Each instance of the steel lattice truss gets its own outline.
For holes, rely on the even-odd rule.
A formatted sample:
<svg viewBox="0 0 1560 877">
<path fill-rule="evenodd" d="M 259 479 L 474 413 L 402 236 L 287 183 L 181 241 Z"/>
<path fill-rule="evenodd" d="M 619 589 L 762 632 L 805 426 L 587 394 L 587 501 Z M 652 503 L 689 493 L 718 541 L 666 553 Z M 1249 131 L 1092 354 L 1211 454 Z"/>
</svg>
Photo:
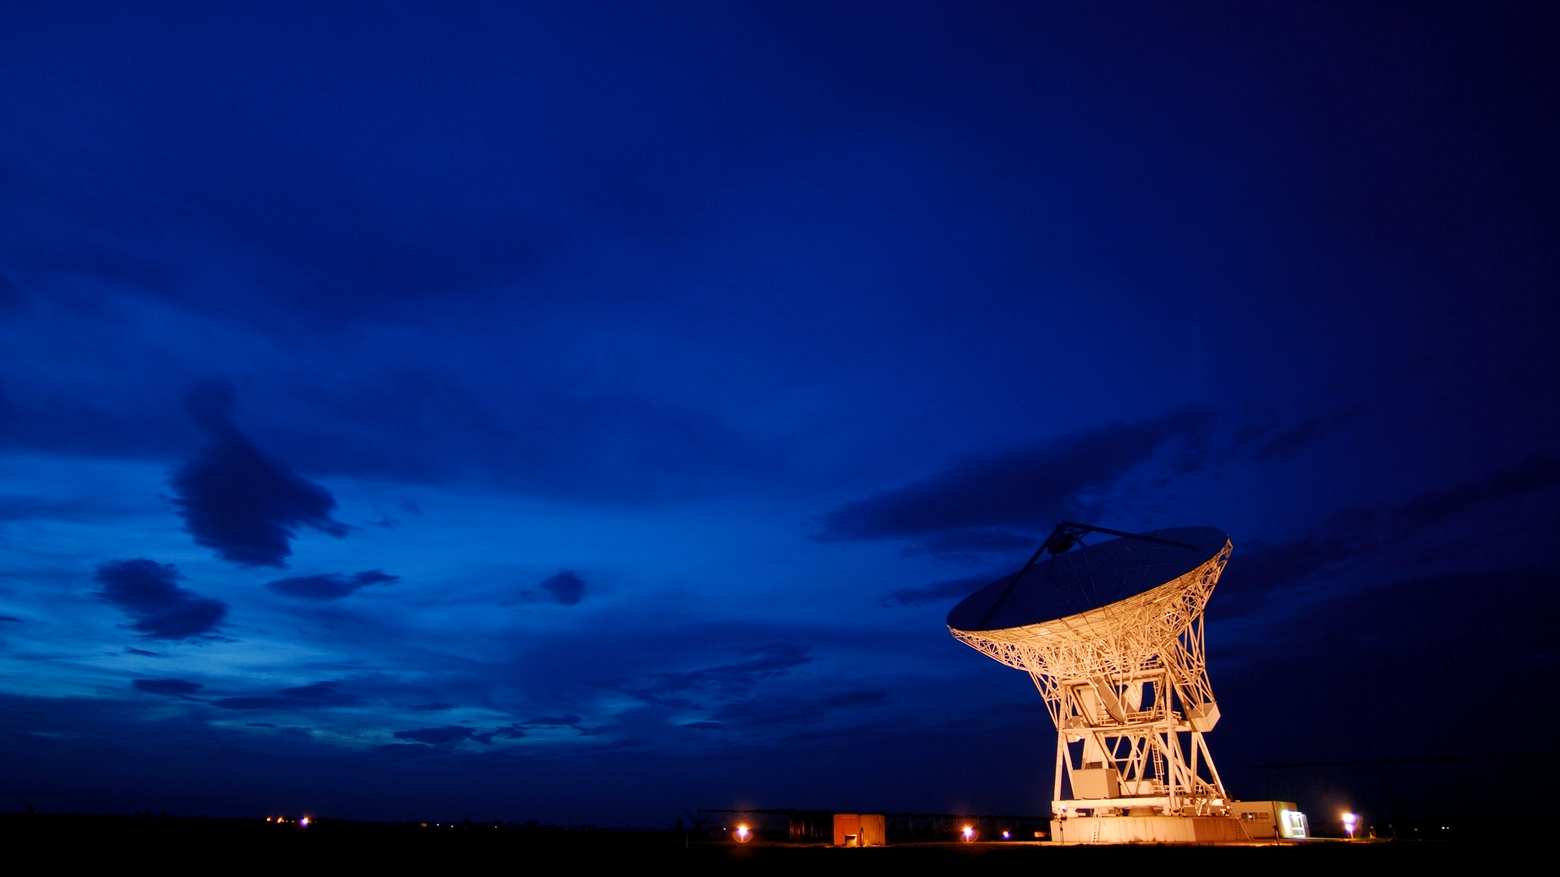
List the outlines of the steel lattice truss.
<svg viewBox="0 0 1560 877">
<path fill-rule="evenodd" d="M 1223 814 L 1227 797 L 1202 735 L 1218 722 L 1219 713 L 1207 675 L 1204 642 L 1203 610 L 1231 553 L 1229 541 L 1213 558 L 1177 579 L 1099 609 L 1043 623 L 990 631 L 950 630 L 957 639 L 1010 667 L 1028 672 L 1042 696 L 1058 731 L 1053 812 L 1059 816 L 1084 810 L 1095 815 L 1123 812 L 1200 815 Z"/>
</svg>

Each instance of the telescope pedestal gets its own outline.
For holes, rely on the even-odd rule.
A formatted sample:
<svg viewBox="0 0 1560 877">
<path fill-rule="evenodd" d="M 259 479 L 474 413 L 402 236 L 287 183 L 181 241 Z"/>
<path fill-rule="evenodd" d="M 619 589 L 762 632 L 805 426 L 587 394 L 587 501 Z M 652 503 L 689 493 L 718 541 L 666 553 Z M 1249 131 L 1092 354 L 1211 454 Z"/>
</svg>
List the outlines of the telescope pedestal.
<svg viewBox="0 0 1560 877">
<path fill-rule="evenodd" d="M 1250 841 L 1241 819 L 1234 816 L 1094 816 L 1053 819 L 1051 823 L 1051 841 L 1063 844 L 1113 843 L 1222 843 Z"/>
</svg>

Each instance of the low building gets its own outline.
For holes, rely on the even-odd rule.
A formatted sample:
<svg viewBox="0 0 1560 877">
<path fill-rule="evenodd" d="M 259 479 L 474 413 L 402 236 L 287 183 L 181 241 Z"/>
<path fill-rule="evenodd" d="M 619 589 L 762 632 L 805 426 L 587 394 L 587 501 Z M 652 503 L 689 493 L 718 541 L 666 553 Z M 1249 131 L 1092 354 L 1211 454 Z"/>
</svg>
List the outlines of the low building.
<svg viewBox="0 0 1560 877">
<path fill-rule="evenodd" d="M 884 814 L 835 813 L 833 817 L 833 842 L 834 846 L 855 847 L 885 846 L 887 841 L 886 820 Z"/>
</svg>

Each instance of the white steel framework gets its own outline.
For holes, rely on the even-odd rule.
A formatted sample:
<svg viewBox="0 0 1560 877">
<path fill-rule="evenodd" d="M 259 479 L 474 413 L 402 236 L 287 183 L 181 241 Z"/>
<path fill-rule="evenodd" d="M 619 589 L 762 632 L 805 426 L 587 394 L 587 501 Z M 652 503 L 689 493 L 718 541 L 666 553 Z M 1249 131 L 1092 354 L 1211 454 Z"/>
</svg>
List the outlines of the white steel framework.
<svg viewBox="0 0 1560 877">
<path fill-rule="evenodd" d="M 1203 610 L 1232 550 L 1228 540 L 1214 557 L 1180 577 L 1116 603 L 1052 621 L 1004 629 L 972 632 L 949 628 L 957 639 L 1008 666 L 1027 672 L 1044 699 L 1057 731 L 1053 815 L 1064 819 L 1070 816 L 1139 815 L 1225 816 L 1228 799 L 1203 737 L 1218 722 L 1219 712 L 1207 675 L 1204 644 Z"/>
</svg>

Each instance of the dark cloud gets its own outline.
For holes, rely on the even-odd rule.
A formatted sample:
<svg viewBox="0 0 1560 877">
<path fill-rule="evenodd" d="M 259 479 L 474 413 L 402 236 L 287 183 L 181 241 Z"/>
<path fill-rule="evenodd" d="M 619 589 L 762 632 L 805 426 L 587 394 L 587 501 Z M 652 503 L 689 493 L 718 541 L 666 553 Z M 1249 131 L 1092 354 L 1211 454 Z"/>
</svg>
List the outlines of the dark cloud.
<svg viewBox="0 0 1560 877">
<path fill-rule="evenodd" d="M 263 422 L 266 448 L 308 471 L 419 482 L 478 479 L 493 485 L 546 495 L 635 503 L 699 495 L 738 476 L 777 470 L 779 460 L 752 437 L 733 430 L 716 414 L 656 400 L 528 388 L 536 379 L 516 375 L 512 385 L 494 386 L 492 374 L 475 374 L 459 357 L 447 363 L 426 363 L 413 370 L 396 361 L 344 383 L 320 382 L 311 374 L 284 376 L 293 418 Z"/>
<path fill-rule="evenodd" d="M 983 555 L 1017 551 L 1023 549 L 1034 550 L 1038 545 L 1039 540 L 1035 534 L 1022 534 L 1000 529 L 969 529 L 933 533 L 922 536 L 902 550 L 907 557 L 926 554 L 947 557 L 965 556 L 973 560 Z"/>
<path fill-rule="evenodd" d="M 549 599 L 561 605 L 570 606 L 579 604 L 584 597 L 586 586 L 585 580 L 574 571 L 564 570 L 540 582 L 539 587 L 549 595 Z"/>
<path fill-rule="evenodd" d="M 826 541 L 892 539 L 932 540 L 926 544 L 1010 545 L 1017 541 L 994 527 L 1039 528 L 1055 522 L 1084 489 L 1108 484 L 1127 470 L 1147 460 L 1173 440 L 1182 438 L 1193 451 L 1204 446 L 1214 418 L 1209 410 L 1189 406 L 1143 422 L 1111 424 L 1056 440 L 1043 446 L 997 456 L 968 459 L 915 484 L 846 504 L 822 517 L 816 538 Z M 970 533 L 970 543 L 958 542 L 962 533 Z M 1182 459 L 1180 467 L 1194 466 L 1192 459 Z"/>
<path fill-rule="evenodd" d="M 136 619 L 130 626 L 147 637 L 173 640 L 197 637 L 215 629 L 227 613 L 227 605 L 217 600 L 201 596 L 178 585 L 183 577 L 173 564 L 161 564 L 148 559 L 131 559 L 106 563 L 97 567 L 95 578 L 100 585 L 99 598 L 122 609 Z"/>
<path fill-rule="evenodd" d="M 138 679 L 132 680 L 132 685 L 136 690 L 149 693 L 176 696 L 193 694 L 203 687 L 203 684 L 175 678 L 165 678 L 163 679 Z"/>
<path fill-rule="evenodd" d="M 977 589 L 1001 577 L 1001 573 L 988 574 L 947 580 L 918 587 L 913 587 L 894 590 L 885 595 L 884 604 L 892 606 L 917 606 L 937 602 L 953 602 L 971 594 Z"/>
<path fill-rule="evenodd" d="M 1395 505 L 1347 508 L 1335 513 L 1297 539 L 1271 544 L 1260 544 L 1236 553 L 1215 596 L 1221 613 L 1250 611 L 1272 593 L 1323 572 L 1347 561 L 1368 561 L 1431 526 L 1461 514 L 1479 504 L 1509 498 L 1560 484 L 1560 458 L 1543 456 L 1533 458 L 1516 468 L 1498 471 L 1484 478 L 1467 481 L 1443 491 L 1427 492 Z"/>
<path fill-rule="evenodd" d="M 360 700 L 357 696 L 340 691 L 338 681 L 326 681 L 308 685 L 283 689 L 273 695 L 228 697 L 212 701 L 213 705 L 222 709 L 239 710 L 270 709 L 290 710 L 344 706 L 353 704 Z"/>
<path fill-rule="evenodd" d="M 749 729 L 776 728 L 791 725 L 816 723 L 832 710 L 864 709 L 888 703 L 887 692 L 879 690 L 854 690 L 821 697 L 787 696 L 770 696 L 729 701 L 719 704 L 712 716 L 713 724 L 720 727 Z"/>
<path fill-rule="evenodd" d="M 587 582 L 577 572 L 565 569 L 539 582 L 536 588 L 528 588 L 521 591 L 517 600 L 503 602 L 506 606 L 521 603 L 550 602 L 565 606 L 576 606 L 583 600 L 587 589 Z"/>
<path fill-rule="evenodd" d="M 1348 409 L 1313 417 L 1269 437 L 1252 451 L 1252 457 L 1257 460 L 1267 462 L 1283 460 L 1331 433 L 1358 413 L 1362 406 L 1356 405 Z"/>
<path fill-rule="evenodd" d="M 0 446 L 27 448 L 53 453 L 67 452 L 95 456 L 140 457 L 165 459 L 188 448 L 188 425 L 183 418 L 171 418 L 158 408 L 166 400 L 153 400 L 156 390 L 146 384 L 125 388 L 115 405 L 91 396 L 95 395 L 17 378 L 15 370 L 0 368 Z M 127 408 L 137 411 L 134 416 L 125 414 Z"/>
<path fill-rule="evenodd" d="M 196 544 L 215 549 L 221 558 L 240 565 L 285 567 L 297 528 L 308 526 L 337 537 L 344 536 L 348 528 L 330 517 L 337 503 L 327 490 L 293 473 L 286 465 L 262 453 L 235 428 L 228 416 L 233 404 L 231 390 L 222 384 L 203 384 L 188 393 L 185 403 L 193 421 L 207 433 L 208 443 L 195 458 L 173 474 L 171 482 L 177 495 L 174 500 Z"/>
<path fill-rule="evenodd" d="M 21 292 L 15 285 L 4 273 L 0 271 L 0 311 L 20 311 L 24 306 L 24 301 Z"/>
<path fill-rule="evenodd" d="M 1421 494 L 1397 506 L 1394 512 L 1399 527 L 1415 530 L 1458 514 L 1477 504 L 1509 498 L 1560 484 L 1560 457 L 1546 455 L 1531 458 L 1515 468 L 1498 471 L 1484 478 L 1461 483 L 1447 490 Z"/>
<path fill-rule="evenodd" d="M 132 647 L 127 647 L 124 651 L 128 654 L 132 654 L 136 655 L 161 658 L 167 656 L 163 654 Z"/>
<path fill-rule="evenodd" d="M 446 711 L 455 708 L 455 704 L 447 702 L 440 701 L 420 704 L 409 707 L 409 710 L 415 712 L 431 712 Z"/>
<path fill-rule="evenodd" d="M 69 251 L 39 248 L 21 253 L 17 259 L 18 266 L 28 272 L 84 278 L 112 286 L 169 292 L 182 281 L 182 272 L 173 265 L 147 259 L 126 250 L 77 242 Z"/>
<path fill-rule="evenodd" d="M 395 738 L 409 740 L 435 746 L 451 745 L 466 740 L 471 740 L 487 744 L 491 742 L 493 733 L 478 733 L 469 728 L 458 726 L 437 727 L 395 732 Z"/>
<path fill-rule="evenodd" d="M 282 696 L 308 702 L 332 705 L 344 705 L 357 701 L 357 696 L 343 693 L 339 689 L 340 685 L 339 681 L 323 681 L 302 686 L 283 689 L 278 693 Z"/>
<path fill-rule="evenodd" d="M 523 727 L 552 727 L 577 726 L 583 719 L 576 715 L 563 715 L 561 716 L 540 716 L 532 718 L 523 723 Z"/>
<path fill-rule="evenodd" d="M 887 702 L 887 692 L 880 690 L 856 690 L 837 694 L 825 697 L 820 702 L 825 708 L 857 708 L 880 705 Z"/>
<path fill-rule="evenodd" d="M 204 129 L 189 142 L 196 145 L 179 176 L 170 182 L 180 198 L 194 204 L 216 233 L 264 252 L 272 276 L 283 281 L 266 300 L 224 303 L 208 296 L 208 307 L 258 310 L 282 301 L 296 311 L 330 323 L 360 319 L 366 314 L 382 315 L 417 299 L 458 295 L 496 283 L 515 282 L 533 271 L 543 257 L 556 253 L 556 230 L 514 205 L 494 205 L 485 197 L 451 204 L 449 190 L 416 191 L 417 205 L 440 216 L 436 221 L 409 215 L 408 188 L 364 188 L 355 178 L 355 169 L 312 144 L 299 145 L 271 130 L 261 135 Z M 248 170 L 241 180 L 229 173 L 230 160 L 241 161 Z M 228 160 L 211 161 L 212 150 L 231 154 Z"/>
<path fill-rule="evenodd" d="M 755 657 L 748 660 L 683 672 L 663 672 L 622 683 L 618 687 L 626 693 L 650 703 L 692 704 L 697 697 L 708 697 L 718 700 L 730 699 L 744 694 L 760 681 L 785 675 L 795 668 L 810 663 L 813 659 L 802 646 L 780 643 L 761 648 Z"/>
<path fill-rule="evenodd" d="M 368 570 L 349 576 L 338 574 L 327 574 L 279 579 L 265 584 L 268 589 L 285 596 L 303 600 L 321 602 L 342 599 L 364 587 L 398 581 L 400 577 L 387 574 L 379 570 Z"/>
<path fill-rule="evenodd" d="M 15 623 L 23 623 L 23 619 L 8 615 L 0 615 L 0 622 Z"/>
<path fill-rule="evenodd" d="M 1235 448 L 1244 448 L 1249 446 L 1265 436 L 1271 435 L 1276 427 L 1275 422 L 1269 419 L 1242 422 L 1235 429 L 1233 435 L 1233 444 Z"/>
<path fill-rule="evenodd" d="M 1382 684 L 1401 683 L 1424 692 L 1458 692 L 1459 708 L 1470 715 L 1499 715 L 1517 705 L 1534 727 L 1551 727 L 1560 714 L 1556 699 L 1550 696 L 1552 669 L 1560 658 L 1552 632 L 1553 620 L 1560 611 L 1560 591 L 1554 588 L 1560 567 L 1543 566 L 1404 579 L 1350 593 L 1347 597 L 1319 602 L 1290 614 L 1272 635 L 1217 666 L 1212 677 L 1232 733 L 1221 727 L 1216 759 L 1247 757 L 1251 761 L 1284 762 L 1393 756 L 1441 756 L 1465 751 L 1467 735 L 1454 729 L 1432 730 L 1397 698 L 1381 697 Z M 1337 733 L 1337 716 L 1349 716 L 1350 734 L 1343 738 Z M 1299 670 L 1311 684 L 1289 684 L 1291 670 Z"/>
<path fill-rule="evenodd" d="M 1513 698 L 1504 702 L 1545 702 L 1552 711 L 1558 705 L 1553 698 L 1533 698 L 1532 693 L 1547 688 L 1543 681 L 1558 649 L 1549 629 L 1560 608 L 1560 591 L 1552 586 L 1560 576 L 1560 566 L 1546 566 L 1411 578 L 1359 590 L 1341 598 L 1320 603 L 1296 613 L 1273 637 L 1277 643 L 1307 662 L 1328 660 L 1338 668 L 1376 666 L 1393 669 L 1392 677 L 1411 678 L 1432 667 L 1450 667 L 1471 686 L 1512 687 Z M 1495 680 L 1475 661 L 1462 660 L 1465 655 L 1498 654 L 1513 660 L 1511 676 L 1533 675 L 1532 686 L 1512 685 L 1515 679 Z M 1376 691 L 1359 691 L 1360 699 L 1375 699 Z M 1469 651 L 1447 651 L 1455 641 Z M 1318 678 L 1347 678 L 1347 671 Z"/>
<path fill-rule="evenodd" d="M 334 506 L 311 498 L 318 487 L 294 474 L 337 475 L 423 483 L 480 480 L 493 486 L 549 496 L 638 503 L 706 495 L 736 478 L 780 470 L 779 454 L 762 439 L 735 431 L 714 414 L 654 400 L 532 389 L 534 376 L 512 375 L 499 386 L 461 360 L 408 367 L 399 361 L 377 362 L 386 352 L 366 349 L 338 355 L 364 358 L 336 366 L 308 357 L 270 371 L 259 384 L 277 406 L 252 413 L 240 433 L 218 418 L 217 431 L 192 429 L 191 419 L 168 402 L 186 378 L 167 369 L 132 380 L 104 364 L 143 354 L 112 349 L 104 342 L 93 371 L 54 369 L 48 383 L 26 379 L 25 364 L 0 367 L 0 446 L 114 458 L 163 459 L 188 456 L 191 440 L 201 440 L 204 450 L 185 469 L 222 462 L 230 469 L 252 469 L 295 487 L 274 517 L 261 518 L 283 529 L 245 538 L 223 537 L 212 522 L 203 529 L 213 546 L 234 545 L 270 565 L 293 530 L 311 525 L 338 534 L 348 528 L 328 519 Z M 229 527 L 244 535 L 260 528 L 253 512 Z M 81 383 L 99 372 L 120 385 L 112 389 Z M 339 373 L 340 381 L 318 381 L 317 367 Z M 380 522 L 393 524 L 400 515 L 379 515 Z M 208 511 L 196 523 L 214 519 Z"/>
</svg>

